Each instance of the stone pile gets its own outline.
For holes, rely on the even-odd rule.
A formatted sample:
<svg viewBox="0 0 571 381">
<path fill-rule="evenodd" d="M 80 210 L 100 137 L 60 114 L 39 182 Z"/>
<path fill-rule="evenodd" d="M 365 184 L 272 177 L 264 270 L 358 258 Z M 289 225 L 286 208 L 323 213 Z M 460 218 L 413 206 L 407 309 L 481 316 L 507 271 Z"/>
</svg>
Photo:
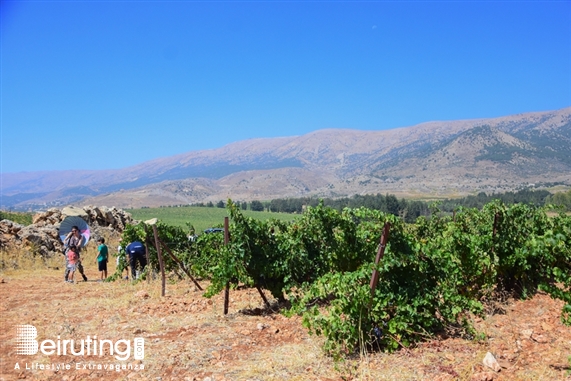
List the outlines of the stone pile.
<svg viewBox="0 0 571 381">
<path fill-rule="evenodd" d="M 63 253 L 63 245 L 59 236 L 59 225 L 68 216 L 79 216 L 87 222 L 90 228 L 92 240 L 102 236 L 104 231 L 122 233 L 126 226 L 134 222 L 130 214 L 120 209 L 103 207 L 86 206 L 81 208 L 73 207 L 66 207 L 62 209 L 51 208 L 45 212 L 38 213 L 33 216 L 33 223 L 27 227 L 9 220 L 0 220 L 0 249 L 4 250 L 9 248 L 22 249 L 46 257 Z"/>
</svg>

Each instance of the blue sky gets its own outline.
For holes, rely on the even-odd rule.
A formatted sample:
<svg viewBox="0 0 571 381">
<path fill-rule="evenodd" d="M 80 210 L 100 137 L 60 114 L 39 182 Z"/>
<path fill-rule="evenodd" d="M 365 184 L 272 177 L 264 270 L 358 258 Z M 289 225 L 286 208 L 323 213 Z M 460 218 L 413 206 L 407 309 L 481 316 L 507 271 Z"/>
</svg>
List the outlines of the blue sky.
<svg viewBox="0 0 571 381">
<path fill-rule="evenodd" d="M 422 1 L 312 2 L 290 1 L 89 1 L 1 1 L 1 172 L 122 168 L 156 158 L 197 150 L 217 148 L 229 143 L 250 138 L 301 135 L 324 128 L 379 130 L 408 126 L 428 121 L 494 117 L 532 111 L 547 111 L 571 106 L 571 2 L 567 1 L 465 1 Z"/>
</svg>

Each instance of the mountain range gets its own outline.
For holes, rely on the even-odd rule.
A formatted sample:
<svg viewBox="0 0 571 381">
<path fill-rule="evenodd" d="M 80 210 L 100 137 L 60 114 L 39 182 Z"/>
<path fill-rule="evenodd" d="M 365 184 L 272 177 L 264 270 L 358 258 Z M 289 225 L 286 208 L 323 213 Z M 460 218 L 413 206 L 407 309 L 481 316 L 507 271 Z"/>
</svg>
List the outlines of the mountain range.
<svg viewBox="0 0 571 381">
<path fill-rule="evenodd" d="M 35 210 L 64 205 L 101 205 L 129 208 L 176 205 L 225 200 L 246 201 L 301 197 L 342 197 L 357 194 L 389 193 L 404 197 L 423 198 L 456 197 L 480 192 L 493 193 L 535 187 L 571 186 L 571 106 L 557 111 L 533 112 L 495 118 L 429 122 L 409 127 L 378 131 L 367 131 L 343 129 L 324 129 L 300 136 L 242 140 L 216 149 L 195 151 L 149 161 L 123 169 L 91 171 L 51 171 L 2 174 L 1 209 Z"/>
</svg>

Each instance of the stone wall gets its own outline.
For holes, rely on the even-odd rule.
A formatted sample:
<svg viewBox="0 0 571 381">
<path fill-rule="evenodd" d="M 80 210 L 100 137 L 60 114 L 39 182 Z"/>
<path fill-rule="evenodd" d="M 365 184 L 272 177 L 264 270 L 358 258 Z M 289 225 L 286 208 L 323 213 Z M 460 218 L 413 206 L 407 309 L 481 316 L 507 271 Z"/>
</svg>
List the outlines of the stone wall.
<svg viewBox="0 0 571 381">
<path fill-rule="evenodd" d="M 105 230 L 109 233 L 122 233 L 126 225 L 134 222 L 130 214 L 114 207 L 109 208 L 105 207 L 86 206 L 82 208 L 72 207 L 66 207 L 62 209 L 52 208 L 44 212 L 35 214 L 31 225 L 26 226 L 7 220 L 0 221 L 0 249 L 4 250 L 9 248 L 22 249 L 43 256 L 51 256 L 63 253 L 63 244 L 59 237 L 59 226 L 66 216 L 79 216 L 87 222 L 90 228 L 92 241 L 102 236 Z"/>
</svg>

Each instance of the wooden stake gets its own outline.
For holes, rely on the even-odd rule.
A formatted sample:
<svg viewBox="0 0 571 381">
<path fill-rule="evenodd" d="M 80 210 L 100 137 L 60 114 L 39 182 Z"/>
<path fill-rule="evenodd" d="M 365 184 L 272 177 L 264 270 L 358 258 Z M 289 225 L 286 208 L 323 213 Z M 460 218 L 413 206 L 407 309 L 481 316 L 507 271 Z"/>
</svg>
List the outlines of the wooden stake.
<svg viewBox="0 0 571 381">
<path fill-rule="evenodd" d="M 186 274 L 193 282 L 198 289 L 202 291 L 203 290 L 199 284 L 186 268 L 182 262 L 178 259 L 160 238 L 158 238 L 158 240 L 161 245 L 167 252 L 170 256 L 181 268 Z"/>
<path fill-rule="evenodd" d="M 377 267 L 379 263 L 383 257 L 390 229 L 390 223 L 386 222 L 384 226 L 383 232 L 380 241 L 380 243 L 375 260 L 375 267 L 373 271 L 371 280 L 370 284 L 371 294 L 371 302 L 374 295 L 379 278 L 379 273 Z"/>
<path fill-rule="evenodd" d="M 492 243 L 491 252 L 494 253 L 495 243 L 495 239 L 497 232 L 497 226 L 499 222 L 500 215 L 499 212 L 497 212 L 494 217 L 493 229 L 492 236 Z"/>
<path fill-rule="evenodd" d="M 164 264 L 163 259 L 161 251 L 161 247 L 159 243 L 158 233 L 157 232 L 156 225 L 152 225 L 155 240 L 155 244 L 157 252 L 160 269 L 161 273 L 162 283 L 162 287 L 161 296 L 165 297 L 166 279 L 165 280 Z"/>
<path fill-rule="evenodd" d="M 256 288 L 261 296 L 267 308 L 270 308 L 271 306 L 265 295 L 262 290 L 260 286 L 258 285 L 256 285 Z"/>
<path fill-rule="evenodd" d="M 224 315 L 228 314 L 229 300 L 229 296 L 230 284 L 228 281 L 225 288 L 224 301 Z M 224 244 L 228 246 L 229 240 L 229 218 L 225 216 L 224 223 Z"/>
<path fill-rule="evenodd" d="M 151 277 L 153 272 L 152 270 L 152 266 L 151 266 L 149 253 L 148 248 L 149 243 L 148 238 L 146 238 L 145 247 L 145 254 L 147 262 L 147 283 L 150 284 Z M 142 267 L 141 269 L 141 273 L 143 271 Z"/>
</svg>

